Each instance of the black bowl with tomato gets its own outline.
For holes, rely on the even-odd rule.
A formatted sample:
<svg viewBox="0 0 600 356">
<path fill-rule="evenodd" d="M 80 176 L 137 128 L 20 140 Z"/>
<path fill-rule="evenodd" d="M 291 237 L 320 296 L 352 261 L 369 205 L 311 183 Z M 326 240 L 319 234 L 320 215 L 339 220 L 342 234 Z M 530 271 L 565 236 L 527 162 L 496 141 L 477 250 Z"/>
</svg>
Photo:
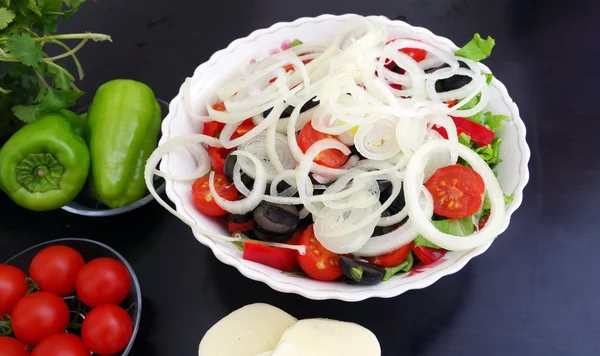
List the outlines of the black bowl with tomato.
<svg viewBox="0 0 600 356">
<path fill-rule="evenodd" d="M 123 356 L 129 354 L 135 340 L 141 318 L 142 302 L 140 286 L 134 271 L 128 262 L 116 251 L 107 245 L 91 240 L 75 238 L 66 238 L 46 242 L 29 248 L 11 258 L 0 267 L 14 275 L 13 280 L 26 279 L 27 293 L 11 306 L 0 305 L 0 309 L 9 307 L 10 312 L 3 310 L 1 314 L 10 315 L 10 319 L 4 316 L 0 322 L 0 332 L 16 339 L 33 351 L 32 356 L 43 355 L 45 351 L 58 345 L 76 355 L 85 351 L 108 355 Z M 53 311 L 50 313 L 36 313 L 36 307 Z M 107 344 L 102 340 L 104 336 L 108 336 L 114 344 Z M 112 335 L 102 335 L 109 324 Z M 65 322 L 65 314 L 68 314 L 68 325 L 63 329 Z M 0 343 L 10 341 L 5 338 Z"/>
</svg>

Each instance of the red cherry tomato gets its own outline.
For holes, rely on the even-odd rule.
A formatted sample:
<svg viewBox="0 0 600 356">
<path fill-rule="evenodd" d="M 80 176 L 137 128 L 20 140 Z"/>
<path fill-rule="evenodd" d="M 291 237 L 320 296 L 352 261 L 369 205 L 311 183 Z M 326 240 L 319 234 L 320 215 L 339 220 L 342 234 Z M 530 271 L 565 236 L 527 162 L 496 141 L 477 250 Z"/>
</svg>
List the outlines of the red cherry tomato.
<svg viewBox="0 0 600 356">
<path fill-rule="evenodd" d="M 411 248 L 410 243 L 401 247 L 396 250 L 386 254 L 375 257 L 369 257 L 365 259 L 369 262 L 374 265 L 382 267 L 394 267 L 400 265 L 404 260 L 408 254 Z"/>
<path fill-rule="evenodd" d="M 222 102 L 218 103 L 217 103 L 212 106 L 213 110 L 218 111 L 226 112 L 226 107 L 224 103 Z"/>
<path fill-rule="evenodd" d="M 301 130 L 297 138 L 298 144 L 303 153 L 304 153 L 317 141 L 327 138 L 335 138 L 334 136 L 320 132 L 313 127 L 311 122 L 308 122 Z M 315 162 L 321 165 L 332 168 L 338 168 L 344 164 L 349 156 L 336 149 L 329 149 L 322 152 L 315 158 Z"/>
<path fill-rule="evenodd" d="M 458 164 L 450 166 L 442 167 L 433 174 L 425 184 L 425 186 L 432 195 L 434 202 L 434 212 L 438 215 L 454 219 L 458 219 L 470 216 L 476 213 L 481 207 L 485 190 L 485 185 L 481 176 L 471 168 Z"/>
<path fill-rule="evenodd" d="M 131 339 L 133 328 L 132 321 L 128 313 L 121 307 L 114 305 L 102 305 L 92 310 L 86 317 L 81 328 L 83 340 L 86 346 L 94 353 L 100 355 L 113 355 L 125 349 Z"/>
<path fill-rule="evenodd" d="M 255 262 L 275 268 L 282 271 L 290 271 L 295 270 L 298 266 L 298 262 L 296 256 L 296 251 L 289 249 L 269 246 L 253 241 L 245 241 L 244 248 L 243 259 Z"/>
<path fill-rule="evenodd" d="M 21 342 L 14 338 L 6 336 L 0 336 L 0 356 L 29 356 L 30 354 L 28 350 Z"/>
<path fill-rule="evenodd" d="M 196 208 L 202 213 L 209 216 L 222 216 L 228 213 L 216 204 L 214 200 L 209 187 L 209 176 L 198 178 L 192 186 L 192 194 Z M 237 200 L 238 192 L 234 185 L 229 182 L 225 176 L 219 174 L 215 174 L 214 181 L 215 188 L 219 196 L 227 200 L 233 201 Z"/>
<path fill-rule="evenodd" d="M 117 305 L 124 301 L 129 292 L 131 282 L 129 273 L 126 267 L 120 262 L 111 258 L 97 258 L 84 265 L 77 277 L 76 284 L 76 290 L 77 294 L 83 303 L 93 308 L 103 304 L 113 304 Z"/>
<path fill-rule="evenodd" d="M 425 59 L 427 55 L 427 51 L 422 49 L 412 48 L 401 48 L 400 51 L 407 54 L 411 57 L 417 62 L 423 61 Z"/>
<path fill-rule="evenodd" d="M 255 223 L 254 220 L 249 220 L 249 221 L 241 223 L 237 223 L 230 221 L 228 223 L 228 231 L 231 232 L 242 232 L 251 230 L 255 227 Z"/>
<path fill-rule="evenodd" d="M 442 249 L 436 249 L 424 246 L 414 246 L 414 244 L 411 244 L 411 249 L 422 263 L 426 265 L 435 262 L 441 258 L 446 254 L 446 250 Z"/>
<path fill-rule="evenodd" d="M 300 238 L 299 245 L 303 245 L 306 246 L 306 252 L 303 256 L 297 251 L 297 258 L 301 268 L 308 276 L 314 279 L 322 281 L 332 281 L 339 278 L 343 275 L 340 265 L 340 256 L 324 248 L 316 238 L 314 234 L 314 223 L 304 231 Z"/>
<path fill-rule="evenodd" d="M 6 314 L 10 314 L 17 302 L 27 294 L 29 287 L 27 281 L 27 277 L 25 273 L 19 269 L 13 266 L 5 264 L 0 264 L 0 315 Z"/>
<path fill-rule="evenodd" d="M 30 294 L 21 299 L 15 306 L 11 315 L 11 325 L 16 338 L 27 345 L 35 346 L 44 339 L 52 335 L 64 332 L 69 322 L 69 310 L 65 301 L 58 295 L 42 291 Z"/>
<path fill-rule="evenodd" d="M 221 175 L 224 173 L 224 169 L 225 161 L 228 155 L 233 149 L 220 148 L 214 147 L 209 147 L 208 151 L 210 160 L 211 162 L 211 166 L 216 173 Z"/>
<path fill-rule="evenodd" d="M 70 247 L 57 245 L 45 248 L 36 255 L 33 259 L 30 266 L 29 273 L 31 277 L 37 284 L 42 291 L 46 291 L 64 297 L 74 292 L 75 288 L 75 282 L 78 272 L 84 264 L 84 260 L 80 253 Z"/>
<path fill-rule="evenodd" d="M 90 352 L 83 342 L 81 338 L 72 334 L 62 333 L 60 334 L 53 335 L 45 339 L 35 347 L 31 355 L 34 356 L 89 356 Z"/>
</svg>

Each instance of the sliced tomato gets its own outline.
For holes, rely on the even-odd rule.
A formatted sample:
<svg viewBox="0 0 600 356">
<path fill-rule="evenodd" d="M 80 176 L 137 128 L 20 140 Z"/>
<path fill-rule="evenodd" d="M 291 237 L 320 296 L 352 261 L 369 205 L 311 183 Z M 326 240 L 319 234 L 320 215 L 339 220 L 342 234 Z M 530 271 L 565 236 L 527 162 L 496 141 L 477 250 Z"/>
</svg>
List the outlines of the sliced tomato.
<svg viewBox="0 0 600 356">
<path fill-rule="evenodd" d="M 249 118 L 244 121 L 239 125 L 234 133 L 231 138 L 231 139 L 235 139 L 244 135 L 255 127 L 256 127 L 255 123 L 253 122 L 252 118 Z"/>
<path fill-rule="evenodd" d="M 407 54 L 417 62 L 423 61 L 426 57 L 427 55 L 427 51 L 422 49 L 414 48 L 402 48 L 398 50 L 400 51 Z M 386 68 L 391 69 L 395 67 L 396 63 L 392 61 L 390 61 L 386 66 Z M 393 42 L 397 40 L 398 39 L 394 39 L 387 42 L 386 45 Z M 400 68 L 400 73 L 404 73 L 404 70 Z"/>
<path fill-rule="evenodd" d="M 485 191 L 485 184 L 482 178 L 477 172 L 470 168 L 459 164 L 439 168 L 424 185 L 432 195 L 434 202 L 434 212 L 438 215 L 454 219 L 458 219 L 473 215 L 480 209 L 483 201 L 483 195 Z"/>
<path fill-rule="evenodd" d="M 212 108 L 216 111 L 226 111 L 226 107 L 224 103 L 223 102 L 219 102 L 219 103 L 214 104 Z"/>
<path fill-rule="evenodd" d="M 471 140 L 480 146 L 486 146 L 492 143 L 495 136 L 495 132 L 491 130 L 484 126 L 474 122 L 466 118 L 458 117 L 451 116 L 457 128 L 457 135 L 464 133 L 471 137 Z M 443 137 L 447 139 L 448 137 L 447 132 L 445 128 L 434 125 L 433 128 L 435 130 Z"/>
<path fill-rule="evenodd" d="M 299 244 L 306 246 L 306 253 L 303 255 L 297 252 L 297 259 L 302 270 L 311 278 L 322 281 L 332 281 L 340 278 L 343 274 L 340 264 L 340 256 L 324 248 L 316 238 L 314 234 L 314 224 L 308 227 L 303 233 L 300 238 Z"/>
<path fill-rule="evenodd" d="M 224 174 L 224 169 L 225 161 L 228 155 L 233 149 L 220 148 L 214 147 L 209 147 L 209 157 L 211 162 L 211 166 L 217 174 Z"/>
<path fill-rule="evenodd" d="M 302 129 L 299 134 L 297 140 L 298 140 L 298 144 L 303 153 L 304 153 L 316 142 L 326 138 L 331 138 L 336 139 L 334 136 L 320 132 L 313 127 L 311 122 L 308 122 Z M 340 168 L 347 160 L 349 156 L 336 149 L 329 149 L 322 152 L 315 158 L 315 162 L 321 165 L 332 168 Z"/>
<path fill-rule="evenodd" d="M 450 108 L 451 108 L 456 105 L 457 101 L 457 99 L 451 99 L 453 100 L 449 100 L 445 102 L 448 106 Z"/>
<path fill-rule="evenodd" d="M 424 246 L 415 246 L 412 242 L 410 245 L 413 252 L 422 263 L 426 265 L 437 261 L 445 255 L 447 251 L 443 249 L 436 249 Z"/>
<path fill-rule="evenodd" d="M 219 122 L 215 121 L 212 121 L 204 123 L 203 132 L 201 132 L 205 135 L 213 137 L 218 138 L 225 125 L 226 124 Z"/>
<path fill-rule="evenodd" d="M 192 187 L 192 194 L 196 208 L 202 213 L 209 216 L 222 216 L 228 213 L 220 207 L 214 200 L 209 187 L 209 177 L 205 176 L 195 181 Z M 237 200 L 238 192 L 234 185 L 230 183 L 224 175 L 215 174 L 214 181 L 215 189 L 219 195 L 221 197 L 227 200 L 233 201 Z"/>
<path fill-rule="evenodd" d="M 375 257 L 369 257 L 365 259 L 369 262 L 374 265 L 382 267 L 393 267 L 397 266 L 402 263 L 408 254 L 411 249 L 411 245 L 408 244 L 401 247 L 396 250 L 386 254 Z"/>
<path fill-rule="evenodd" d="M 228 231 L 231 232 L 242 232 L 252 230 L 255 226 L 255 224 L 254 220 L 250 220 L 242 223 L 238 223 L 230 221 L 228 223 Z"/>
<path fill-rule="evenodd" d="M 244 248 L 243 259 L 255 262 L 275 268 L 282 271 L 290 271 L 294 270 L 298 267 L 298 263 L 295 250 L 277 247 L 268 246 L 255 241 L 245 241 Z"/>
</svg>

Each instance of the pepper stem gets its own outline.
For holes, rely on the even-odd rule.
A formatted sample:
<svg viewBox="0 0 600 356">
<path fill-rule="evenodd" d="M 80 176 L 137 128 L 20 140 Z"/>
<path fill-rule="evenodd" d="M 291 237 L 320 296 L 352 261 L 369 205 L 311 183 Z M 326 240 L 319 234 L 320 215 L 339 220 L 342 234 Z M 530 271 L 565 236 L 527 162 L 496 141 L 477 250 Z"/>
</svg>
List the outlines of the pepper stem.
<svg viewBox="0 0 600 356">
<path fill-rule="evenodd" d="M 17 165 L 16 170 L 16 180 L 25 188 L 31 192 L 38 192 L 42 193 L 47 191 L 59 189 L 59 185 L 64 169 L 62 165 L 50 154 L 40 153 L 30 154 Z"/>
</svg>

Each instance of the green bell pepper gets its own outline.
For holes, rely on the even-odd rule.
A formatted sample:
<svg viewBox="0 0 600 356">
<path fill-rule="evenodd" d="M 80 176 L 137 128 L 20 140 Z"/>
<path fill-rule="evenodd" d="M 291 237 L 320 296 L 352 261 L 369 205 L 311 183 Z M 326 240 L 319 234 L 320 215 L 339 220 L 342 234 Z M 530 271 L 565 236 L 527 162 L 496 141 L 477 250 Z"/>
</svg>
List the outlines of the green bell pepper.
<svg viewBox="0 0 600 356">
<path fill-rule="evenodd" d="M 91 156 L 91 172 L 90 181 L 92 192 L 99 201 L 110 208 L 114 209 L 134 203 L 143 197 L 146 192 L 146 186 L 144 180 L 144 169 L 146 161 L 158 144 L 161 121 L 161 110 L 153 92 L 147 85 L 136 81 L 120 79 L 105 83 L 97 91 L 87 115 L 86 130 Z"/>
<path fill-rule="evenodd" d="M 82 138 L 77 135 L 67 119 L 59 113 L 46 115 L 24 126 L 11 137 L 0 150 L 0 188 L 16 203 L 25 208 L 36 211 L 44 211 L 57 209 L 71 202 L 83 188 L 87 179 L 90 165 L 90 155 L 86 144 Z"/>
</svg>

